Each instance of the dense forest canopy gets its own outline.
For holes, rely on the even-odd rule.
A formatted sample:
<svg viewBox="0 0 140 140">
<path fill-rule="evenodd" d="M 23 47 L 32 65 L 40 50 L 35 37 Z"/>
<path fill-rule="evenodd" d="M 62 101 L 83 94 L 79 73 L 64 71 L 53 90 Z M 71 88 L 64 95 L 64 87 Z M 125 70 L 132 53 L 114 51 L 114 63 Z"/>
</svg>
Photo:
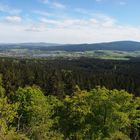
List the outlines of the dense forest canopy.
<svg viewBox="0 0 140 140">
<path fill-rule="evenodd" d="M 80 140 L 140 140 L 140 98 L 138 97 L 140 93 L 139 83 L 140 67 L 140 62 L 139 58 L 128 61 L 123 61 L 103 60 L 84 58 L 72 60 L 60 59 L 61 60 L 32 59 L 24 59 L 2 58 L 0 60 L 0 135 L 0 139 L 5 140 Z"/>
<path fill-rule="evenodd" d="M 140 98 L 132 95 L 123 90 L 120 91 L 116 90 L 109 90 L 105 88 L 97 87 L 89 91 L 84 90 L 80 90 L 77 85 L 75 92 L 71 96 L 67 95 L 62 98 L 61 99 L 53 95 L 45 96 L 39 87 L 35 86 L 30 87 L 20 88 L 16 91 L 10 93 L 10 97 L 7 97 L 4 89 L 1 82 L 0 89 L 0 116 L 1 114 L 0 123 L 0 138 L 3 140 L 27 140 L 31 139 L 36 140 L 93 140 L 127 140 L 131 139 L 135 140 L 139 140 L 140 138 L 139 124 L 140 112 L 138 109 L 140 106 Z"/>
<path fill-rule="evenodd" d="M 0 72 L 3 76 L 4 87 L 7 92 L 17 90 L 18 87 L 24 87 L 28 85 L 32 86 L 33 84 L 41 87 L 46 95 L 52 95 L 63 96 L 64 93 L 70 95 L 74 89 L 75 85 L 79 85 L 79 88 L 89 90 L 99 85 L 104 86 L 110 89 L 114 89 L 115 88 L 119 90 L 124 89 L 131 93 L 134 93 L 138 97 L 140 94 L 140 70 L 139 72 L 140 66 L 140 59 L 134 59 L 127 61 L 100 60 L 96 59 L 81 58 L 81 59 L 68 60 L 62 59 L 58 60 L 49 60 L 43 59 L 45 60 L 33 59 L 16 59 L 0 58 Z"/>
</svg>

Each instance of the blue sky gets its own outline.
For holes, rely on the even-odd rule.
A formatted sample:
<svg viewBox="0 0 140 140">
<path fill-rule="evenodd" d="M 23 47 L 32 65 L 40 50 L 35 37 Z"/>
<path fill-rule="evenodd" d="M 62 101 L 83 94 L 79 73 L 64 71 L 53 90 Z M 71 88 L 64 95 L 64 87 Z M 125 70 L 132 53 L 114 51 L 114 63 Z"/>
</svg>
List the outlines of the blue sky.
<svg viewBox="0 0 140 140">
<path fill-rule="evenodd" d="M 0 0 L 0 42 L 6 42 L 4 43 L 13 42 L 44 42 L 67 43 L 88 43 L 101 42 L 121 40 L 133 40 L 140 41 L 140 10 L 139 6 L 140 4 L 140 0 Z"/>
</svg>

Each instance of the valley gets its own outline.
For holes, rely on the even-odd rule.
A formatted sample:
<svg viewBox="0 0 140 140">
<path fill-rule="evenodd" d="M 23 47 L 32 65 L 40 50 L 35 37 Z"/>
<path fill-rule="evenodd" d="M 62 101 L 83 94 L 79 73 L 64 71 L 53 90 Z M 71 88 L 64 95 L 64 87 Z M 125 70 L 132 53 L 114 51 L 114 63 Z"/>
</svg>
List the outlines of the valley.
<svg viewBox="0 0 140 140">
<path fill-rule="evenodd" d="M 89 58 L 105 59 L 118 60 L 128 60 L 133 57 L 140 57 L 140 43 L 138 42 L 124 41 L 120 42 L 122 41 L 118 42 L 105 43 L 93 44 L 78 44 L 64 45 L 58 44 L 36 43 L 32 43 L 12 44 L 0 44 L 0 57 L 6 57 L 25 58 L 38 58 L 55 59 L 59 58 L 70 59 L 77 59 L 82 57 Z"/>
</svg>

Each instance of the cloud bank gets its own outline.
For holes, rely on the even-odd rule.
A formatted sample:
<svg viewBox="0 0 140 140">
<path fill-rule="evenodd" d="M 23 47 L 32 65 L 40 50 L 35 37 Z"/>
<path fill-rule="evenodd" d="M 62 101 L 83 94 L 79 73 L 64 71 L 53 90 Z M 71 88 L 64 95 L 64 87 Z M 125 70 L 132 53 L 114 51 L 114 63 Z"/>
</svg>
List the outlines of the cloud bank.
<svg viewBox="0 0 140 140">
<path fill-rule="evenodd" d="M 23 11 L 15 8 L 11 8 L 10 6 L 0 4 L 0 11 L 5 13 L 8 15 L 0 17 L 0 42 L 7 42 L 5 43 L 12 42 L 44 42 L 67 43 L 85 43 L 104 42 L 120 40 L 133 40 L 140 41 L 140 27 L 131 25 L 124 24 L 118 23 L 120 22 L 116 19 L 110 16 L 103 13 L 93 13 L 85 9 L 79 8 L 77 8 L 73 9 L 74 12 L 83 15 L 87 17 L 86 18 L 69 16 L 64 14 L 57 18 L 57 14 L 46 11 L 36 9 L 31 11 L 37 19 L 29 18 L 28 19 L 20 13 Z M 62 13 L 64 13 L 68 10 L 65 9 L 67 6 L 59 2 L 47 0 L 39 0 L 42 4 L 51 6 L 50 7 L 50 8 L 57 8 L 59 13 L 62 9 Z M 120 5 L 122 5 L 126 4 L 121 1 Z M 96 1 L 100 3 L 100 0 Z"/>
</svg>

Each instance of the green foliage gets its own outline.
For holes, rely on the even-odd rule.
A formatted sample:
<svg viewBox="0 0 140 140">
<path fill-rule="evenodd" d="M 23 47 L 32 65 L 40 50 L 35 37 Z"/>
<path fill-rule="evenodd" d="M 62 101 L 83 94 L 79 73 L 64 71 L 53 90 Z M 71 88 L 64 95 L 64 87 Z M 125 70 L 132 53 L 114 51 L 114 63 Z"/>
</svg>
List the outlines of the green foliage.
<svg viewBox="0 0 140 140">
<path fill-rule="evenodd" d="M 130 138 L 128 136 L 121 132 L 117 131 L 116 132 L 112 134 L 110 138 L 104 139 L 107 140 L 130 140 Z"/>
<path fill-rule="evenodd" d="M 15 118 L 17 117 L 17 113 L 16 111 L 18 107 L 18 104 L 10 104 L 7 102 L 7 98 L 0 98 L 0 137 L 1 139 L 12 140 L 28 140 L 28 138 L 24 135 L 22 133 L 18 133 L 16 130 L 16 128 L 12 126 L 12 122 L 13 123 Z"/>
<path fill-rule="evenodd" d="M 64 82 L 64 93 L 67 95 L 72 95 L 74 93 L 75 89 L 75 83 L 74 83 L 72 71 L 62 70 L 62 78 Z"/>
<path fill-rule="evenodd" d="M 3 85 L 2 80 L 2 75 L 0 73 L 0 98 L 5 96 L 5 88 L 4 90 L 2 83 Z"/>
<path fill-rule="evenodd" d="M 140 70 L 139 72 L 140 66 L 140 59 L 133 58 L 131 61 L 123 61 L 103 60 L 87 58 L 81 58 L 72 60 L 60 59 L 55 60 L 33 59 L 22 59 L 0 58 L 0 72 L 2 73 L 3 81 L 3 85 L 6 91 L 7 97 L 11 91 L 15 92 L 19 87 L 23 87 L 27 86 L 38 85 L 44 91 L 45 95 L 53 95 L 58 96 L 62 98 L 65 94 L 72 95 L 75 87 L 77 83 L 81 89 L 89 90 L 88 91 L 99 85 L 104 86 L 109 89 L 114 89 L 114 88 L 119 90 L 123 89 L 138 96 L 140 95 Z"/>
<path fill-rule="evenodd" d="M 122 135 L 127 136 L 131 135 L 129 130 L 135 124 L 136 131 L 138 131 L 138 126 L 140 121 L 139 119 L 140 115 L 140 111 L 136 109 L 140 106 L 139 98 L 134 98 L 134 96 L 130 94 L 125 91 L 111 90 L 104 88 L 97 87 L 89 92 L 85 91 L 82 91 L 78 90 L 73 97 L 68 96 L 64 99 L 64 103 L 65 105 L 62 112 L 60 122 L 60 126 L 65 138 L 74 139 L 82 139 L 91 140 L 93 139 L 102 140 L 106 138 L 110 138 L 112 135 L 112 139 L 116 132 L 121 131 Z"/>
<path fill-rule="evenodd" d="M 2 77 L 0 74 L 0 139 L 5 140 L 28 140 L 28 138 L 22 133 L 16 131 L 16 127 L 13 126 L 13 124 L 15 120 L 15 118 L 19 117 L 18 116 L 17 113 L 18 105 L 17 103 L 13 104 L 12 104 L 8 102 L 8 98 L 5 95 L 5 90 L 2 85 L 3 84 L 2 81 Z"/>
<path fill-rule="evenodd" d="M 140 109 L 140 98 L 133 95 L 123 90 L 120 91 L 116 90 L 109 90 L 104 87 L 97 87 L 89 91 L 82 90 L 77 86 L 74 88 L 71 76 L 71 72 L 65 72 L 64 70 L 65 75 L 64 79 L 65 83 L 64 88 L 68 95 L 63 98 L 59 98 L 55 96 L 45 96 L 41 89 L 36 86 L 28 86 L 24 88 L 19 88 L 16 92 L 12 92 L 9 97 L 5 95 L 7 95 L 3 86 L 1 75 L 0 78 L 0 139 L 13 140 L 29 140 L 27 139 L 36 140 L 100 140 L 128 140 L 132 139 L 139 140 L 140 138 Z M 66 89 L 71 88 L 71 93 Z"/>
<path fill-rule="evenodd" d="M 19 103 L 18 116 L 20 116 L 19 120 L 18 121 L 18 126 L 21 131 L 25 131 L 29 137 L 35 139 L 40 140 L 45 139 L 43 140 L 55 139 L 59 139 L 63 136 L 56 130 L 53 130 L 53 125 L 58 122 L 56 118 L 52 119 L 51 118 L 54 113 L 54 110 L 55 106 L 59 105 L 59 100 L 56 99 L 56 97 L 45 97 L 40 88 L 34 86 L 34 87 L 19 88 L 16 93 L 14 98 L 14 102 L 15 101 Z"/>
</svg>

